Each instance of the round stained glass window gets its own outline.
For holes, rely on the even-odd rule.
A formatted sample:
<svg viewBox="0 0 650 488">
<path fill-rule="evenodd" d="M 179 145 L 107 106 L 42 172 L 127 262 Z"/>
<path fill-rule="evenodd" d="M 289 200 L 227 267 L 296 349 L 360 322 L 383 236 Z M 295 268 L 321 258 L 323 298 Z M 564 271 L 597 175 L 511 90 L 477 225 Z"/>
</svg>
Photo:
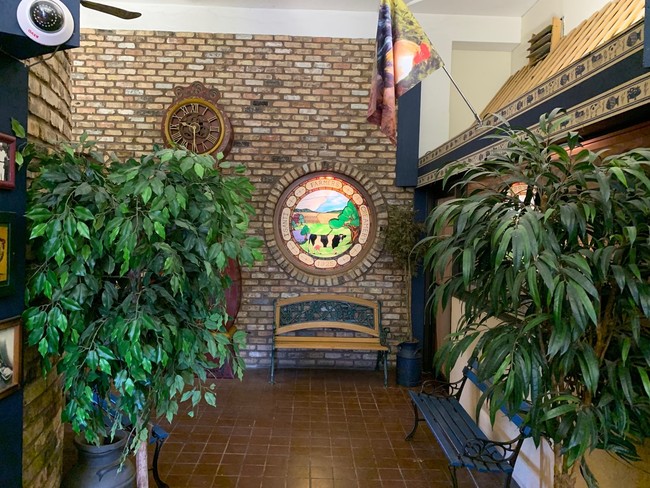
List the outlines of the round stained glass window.
<svg viewBox="0 0 650 488">
<path fill-rule="evenodd" d="M 344 273 L 361 262 L 373 243 L 376 235 L 375 210 L 365 190 L 354 180 L 341 174 L 326 172 L 319 172 L 304 176 L 287 187 L 280 198 L 276 207 L 274 222 L 276 241 L 281 252 L 292 264 L 307 273 L 318 275 L 336 275 Z"/>
</svg>

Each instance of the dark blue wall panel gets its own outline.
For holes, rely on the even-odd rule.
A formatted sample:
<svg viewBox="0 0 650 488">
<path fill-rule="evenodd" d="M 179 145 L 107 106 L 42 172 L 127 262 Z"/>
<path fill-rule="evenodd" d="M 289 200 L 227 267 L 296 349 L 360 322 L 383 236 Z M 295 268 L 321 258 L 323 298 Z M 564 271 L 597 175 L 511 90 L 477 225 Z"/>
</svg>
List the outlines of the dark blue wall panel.
<svg viewBox="0 0 650 488">
<path fill-rule="evenodd" d="M 0 486 L 3 488 L 20 488 L 22 485 L 22 431 L 23 393 L 20 389 L 17 393 L 0 400 L 0 415 L 4 419 L 0 424 Z"/>
<path fill-rule="evenodd" d="M 421 95 L 421 83 L 415 86 L 399 98 L 398 105 L 397 143 L 396 160 L 396 174 L 395 185 L 402 187 L 413 187 L 417 185 L 419 152 L 420 113 Z"/>
<path fill-rule="evenodd" d="M 0 424 L 0 487 L 7 488 L 21 487 L 22 483 L 22 454 L 23 396 L 22 389 L 0 400 L 0 416 L 3 420 Z M 23 309 L 25 278 L 25 240 L 26 170 L 16 171 L 16 188 L 11 190 L 0 190 L 0 211 L 16 213 L 14 234 L 17 238 L 13 256 L 17 264 L 17 271 L 14 294 L 0 298 L 0 320 L 20 315 Z M 0 55 L 0 132 L 12 135 L 11 118 L 18 120 L 23 126 L 27 128 L 28 70 L 22 63 Z M 19 140 L 17 144 L 19 148 L 24 141 Z"/>
</svg>

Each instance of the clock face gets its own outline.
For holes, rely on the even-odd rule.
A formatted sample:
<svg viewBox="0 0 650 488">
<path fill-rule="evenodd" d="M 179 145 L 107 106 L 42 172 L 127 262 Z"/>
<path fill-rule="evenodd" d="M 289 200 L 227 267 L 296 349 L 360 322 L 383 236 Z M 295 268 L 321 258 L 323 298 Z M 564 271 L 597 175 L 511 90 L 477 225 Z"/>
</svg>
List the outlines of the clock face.
<svg viewBox="0 0 650 488">
<path fill-rule="evenodd" d="M 222 113 L 220 109 L 210 102 L 200 98 L 184 98 L 170 107 L 166 114 L 163 126 L 165 138 L 168 144 L 177 144 L 199 154 L 211 154 L 215 152 L 226 152 L 229 148 L 232 130 L 229 122 Z"/>
</svg>

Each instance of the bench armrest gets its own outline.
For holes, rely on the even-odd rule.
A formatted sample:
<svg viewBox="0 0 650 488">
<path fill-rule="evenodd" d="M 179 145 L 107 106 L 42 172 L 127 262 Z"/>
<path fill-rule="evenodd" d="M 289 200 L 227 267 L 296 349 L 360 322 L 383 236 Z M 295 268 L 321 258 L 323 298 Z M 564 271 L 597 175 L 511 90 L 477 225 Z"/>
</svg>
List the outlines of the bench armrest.
<svg viewBox="0 0 650 488">
<path fill-rule="evenodd" d="M 520 434 L 517 438 L 507 441 L 495 441 L 487 439 L 481 439 L 477 438 L 468 440 L 464 446 L 463 455 L 475 460 L 497 462 L 505 461 L 513 465 L 518 455 L 525 436 Z"/>
<path fill-rule="evenodd" d="M 466 377 L 464 377 L 459 380 L 454 382 L 448 382 L 437 380 L 427 380 L 422 384 L 420 392 L 424 394 L 435 396 L 452 397 L 459 399 L 466 381 Z"/>
</svg>

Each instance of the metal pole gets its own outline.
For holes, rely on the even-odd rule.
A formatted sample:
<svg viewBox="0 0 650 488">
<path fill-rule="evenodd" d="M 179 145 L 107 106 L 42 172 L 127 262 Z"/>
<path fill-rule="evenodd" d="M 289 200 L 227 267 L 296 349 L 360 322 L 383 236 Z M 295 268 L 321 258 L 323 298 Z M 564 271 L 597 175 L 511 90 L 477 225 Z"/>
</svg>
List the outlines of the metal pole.
<svg viewBox="0 0 650 488">
<path fill-rule="evenodd" d="M 453 85 L 461 96 L 462 98 L 473 114 L 477 122 L 478 126 L 482 126 L 483 124 L 478 114 L 474 109 L 461 90 L 447 69 L 443 62 L 442 67 L 445 72 L 449 78 Z"/>
</svg>

